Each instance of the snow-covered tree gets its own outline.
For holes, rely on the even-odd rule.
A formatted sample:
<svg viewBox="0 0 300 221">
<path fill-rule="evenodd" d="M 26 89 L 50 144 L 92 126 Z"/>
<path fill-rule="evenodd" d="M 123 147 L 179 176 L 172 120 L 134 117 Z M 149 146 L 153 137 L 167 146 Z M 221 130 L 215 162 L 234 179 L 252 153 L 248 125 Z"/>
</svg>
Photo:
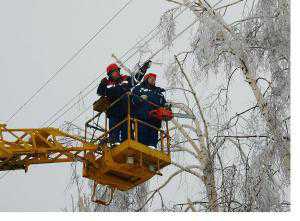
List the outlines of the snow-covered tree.
<svg viewBox="0 0 300 221">
<path fill-rule="evenodd" d="M 167 64 L 165 75 L 170 87 L 182 88 L 183 104 L 178 108 L 183 112 L 194 115 L 195 119 L 190 121 L 184 120 L 172 120 L 176 137 L 173 144 L 173 151 L 186 152 L 197 161 L 183 165 L 175 161 L 173 165 L 189 175 L 198 177 L 205 191 L 205 195 L 199 195 L 199 200 L 192 201 L 187 198 L 186 209 L 210 211 L 286 211 L 289 207 L 289 196 L 290 168 L 289 99 L 290 90 L 289 83 L 289 1 L 267 0 L 230 2 L 226 1 L 210 2 L 201 0 L 192 2 L 186 1 L 169 1 L 188 8 L 198 20 L 190 42 L 175 53 L 173 60 Z M 174 28 L 175 23 L 169 11 L 161 18 L 162 24 L 165 29 L 161 36 L 162 44 L 167 45 L 170 52 L 175 33 Z M 243 111 L 232 115 L 232 100 L 234 96 L 230 87 L 231 83 L 240 89 L 241 96 L 246 95 L 246 99 L 250 101 L 248 106 Z M 240 4 L 241 16 L 227 15 L 230 8 Z M 200 83 L 204 79 L 210 86 L 210 91 L 206 91 L 205 95 L 200 94 L 202 90 Z M 213 79 L 215 84 L 209 84 Z"/>
<path fill-rule="evenodd" d="M 155 58 L 157 52 L 148 43 L 146 53 L 155 53 L 151 58 L 157 64 L 163 64 L 169 104 L 171 103 L 174 111 L 187 114 L 191 119 L 173 119 L 170 128 L 172 139 L 172 165 L 165 169 L 162 177 L 154 188 L 149 187 L 153 181 L 150 180 L 147 187 L 118 195 L 111 208 L 98 208 L 91 211 L 133 211 L 142 211 L 146 208 L 151 210 L 150 202 L 155 199 L 161 211 L 288 211 L 290 204 L 290 128 L 289 124 L 290 118 L 290 25 L 289 16 L 290 2 L 286 0 L 241 0 L 233 1 L 221 0 L 217 1 L 199 0 L 192 1 L 184 0 L 167 0 L 174 4 L 176 9 L 184 9 L 188 17 L 181 26 L 188 26 L 187 20 L 192 20 L 192 31 L 179 43 L 175 41 L 181 33 L 179 19 L 175 14 L 177 10 L 172 8 L 163 14 L 160 21 L 160 35 L 158 39 L 165 50 L 163 58 Z M 195 187 L 193 194 L 182 201 L 182 197 L 171 201 L 167 191 L 173 181 L 184 175 L 192 179 L 189 185 Z M 99 189 L 98 194 L 103 193 L 103 189 Z M 183 191 L 188 191 L 182 184 Z"/>
</svg>

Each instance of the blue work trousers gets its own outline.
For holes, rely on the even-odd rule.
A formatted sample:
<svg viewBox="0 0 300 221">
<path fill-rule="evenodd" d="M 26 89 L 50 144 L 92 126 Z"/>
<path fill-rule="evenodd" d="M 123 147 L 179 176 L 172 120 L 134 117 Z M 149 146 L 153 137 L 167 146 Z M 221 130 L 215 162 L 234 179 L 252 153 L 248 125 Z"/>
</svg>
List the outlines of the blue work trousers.
<svg viewBox="0 0 300 221">
<path fill-rule="evenodd" d="M 139 142 L 140 142 L 147 146 L 152 146 L 156 147 L 158 142 L 158 131 L 155 129 L 146 125 L 144 125 L 141 123 L 139 123 L 138 128 L 138 138 Z M 148 121 L 147 123 L 149 123 Z"/>
<path fill-rule="evenodd" d="M 118 142 L 120 143 L 127 139 L 127 121 L 126 121 L 120 125 L 116 128 L 115 128 L 109 132 L 109 139 L 111 143 L 115 143 Z M 109 129 L 111 129 L 112 128 L 123 120 L 127 118 L 126 117 L 122 117 L 110 116 L 109 121 Z"/>
</svg>

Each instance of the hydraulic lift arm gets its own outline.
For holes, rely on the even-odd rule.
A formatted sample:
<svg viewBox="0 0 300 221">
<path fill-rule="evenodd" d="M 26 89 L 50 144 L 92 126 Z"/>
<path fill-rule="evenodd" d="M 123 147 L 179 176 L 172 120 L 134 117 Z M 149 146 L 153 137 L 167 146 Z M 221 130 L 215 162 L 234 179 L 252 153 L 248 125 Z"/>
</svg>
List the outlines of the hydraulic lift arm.
<svg viewBox="0 0 300 221">
<path fill-rule="evenodd" d="M 89 143 L 80 137 L 68 134 L 55 128 L 43 128 L 11 129 L 7 128 L 5 124 L 0 124 L 0 171 L 9 170 L 25 169 L 26 172 L 29 165 L 34 164 L 57 163 L 64 162 L 83 161 L 88 160 L 85 156 L 87 152 L 97 152 L 97 145 Z"/>
</svg>

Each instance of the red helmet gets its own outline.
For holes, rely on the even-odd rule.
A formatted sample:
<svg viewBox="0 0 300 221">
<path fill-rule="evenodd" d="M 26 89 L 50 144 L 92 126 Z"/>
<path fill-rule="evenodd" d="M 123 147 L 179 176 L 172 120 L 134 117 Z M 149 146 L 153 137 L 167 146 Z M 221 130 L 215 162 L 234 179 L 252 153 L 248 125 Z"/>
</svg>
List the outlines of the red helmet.
<svg viewBox="0 0 300 221">
<path fill-rule="evenodd" d="M 156 80 L 157 75 L 154 73 L 149 73 L 144 76 L 144 80 L 148 79 L 150 77 L 154 77 Z"/>
<path fill-rule="evenodd" d="M 112 72 L 113 71 L 119 71 L 120 70 L 119 66 L 115 63 L 113 63 L 108 66 L 107 67 L 107 73 L 109 76 Z"/>
</svg>

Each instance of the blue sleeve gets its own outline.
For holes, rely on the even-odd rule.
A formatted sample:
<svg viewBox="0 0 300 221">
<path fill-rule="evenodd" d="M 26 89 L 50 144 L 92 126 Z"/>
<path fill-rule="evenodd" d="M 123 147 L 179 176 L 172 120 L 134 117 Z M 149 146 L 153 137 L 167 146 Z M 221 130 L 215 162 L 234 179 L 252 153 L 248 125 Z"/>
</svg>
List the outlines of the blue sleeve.
<svg viewBox="0 0 300 221">
<path fill-rule="evenodd" d="M 107 96 L 118 97 L 122 95 L 123 93 L 122 87 L 119 85 L 109 88 L 106 88 L 106 94 Z"/>
<path fill-rule="evenodd" d="M 132 92 L 133 96 L 132 95 L 132 100 L 133 104 L 134 104 L 136 105 L 141 103 L 142 102 L 140 96 L 141 95 L 140 90 L 140 88 L 142 87 L 138 86 L 134 88 Z"/>
<path fill-rule="evenodd" d="M 158 105 L 163 106 L 165 106 L 166 102 L 165 96 L 164 96 L 163 92 L 165 92 L 165 89 L 161 88 L 159 88 L 159 93 L 158 93 L 160 97 L 160 104 Z"/>
<path fill-rule="evenodd" d="M 164 107 L 166 103 L 166 100 L 164 96 L 162 95 L 161 99 L 160 106 Z"/>
<path fill-rule="evenodd" d="M 158 88 L 154 93 L 152 98 L 151 101 L 157 105 L 161 107 L 165 106 L 166 100 L 163 94 L 163 93 L 165 90 L 161 88 Z"/>
<path fill-rule="evenodd" d="M 130 76 L 128 76 L 126 80 L 128 81 L 128 86 L 130 90 L 135 86 L 135 83 L 134 78 L 133 78 Z"/>
<path fill-rule="evenodd" d="M 151 62 L 151 60 L 147 60 L 139 69 L 134 75 L 134 78 L 133 79 L 135 80 L 134 84 L 136 84 L 142 81 L 143 78 L 145 74 L 151 65 L 152 60 Z"/>
<path fill-rule="evenodd" d="M 106 96 L 107 92 L 106 94 L 106 88 L 107 84 L 105 80 L 102 80 L 98 87 L 97 92 L 98 95 L 101 96 Z"/>
</svg>

